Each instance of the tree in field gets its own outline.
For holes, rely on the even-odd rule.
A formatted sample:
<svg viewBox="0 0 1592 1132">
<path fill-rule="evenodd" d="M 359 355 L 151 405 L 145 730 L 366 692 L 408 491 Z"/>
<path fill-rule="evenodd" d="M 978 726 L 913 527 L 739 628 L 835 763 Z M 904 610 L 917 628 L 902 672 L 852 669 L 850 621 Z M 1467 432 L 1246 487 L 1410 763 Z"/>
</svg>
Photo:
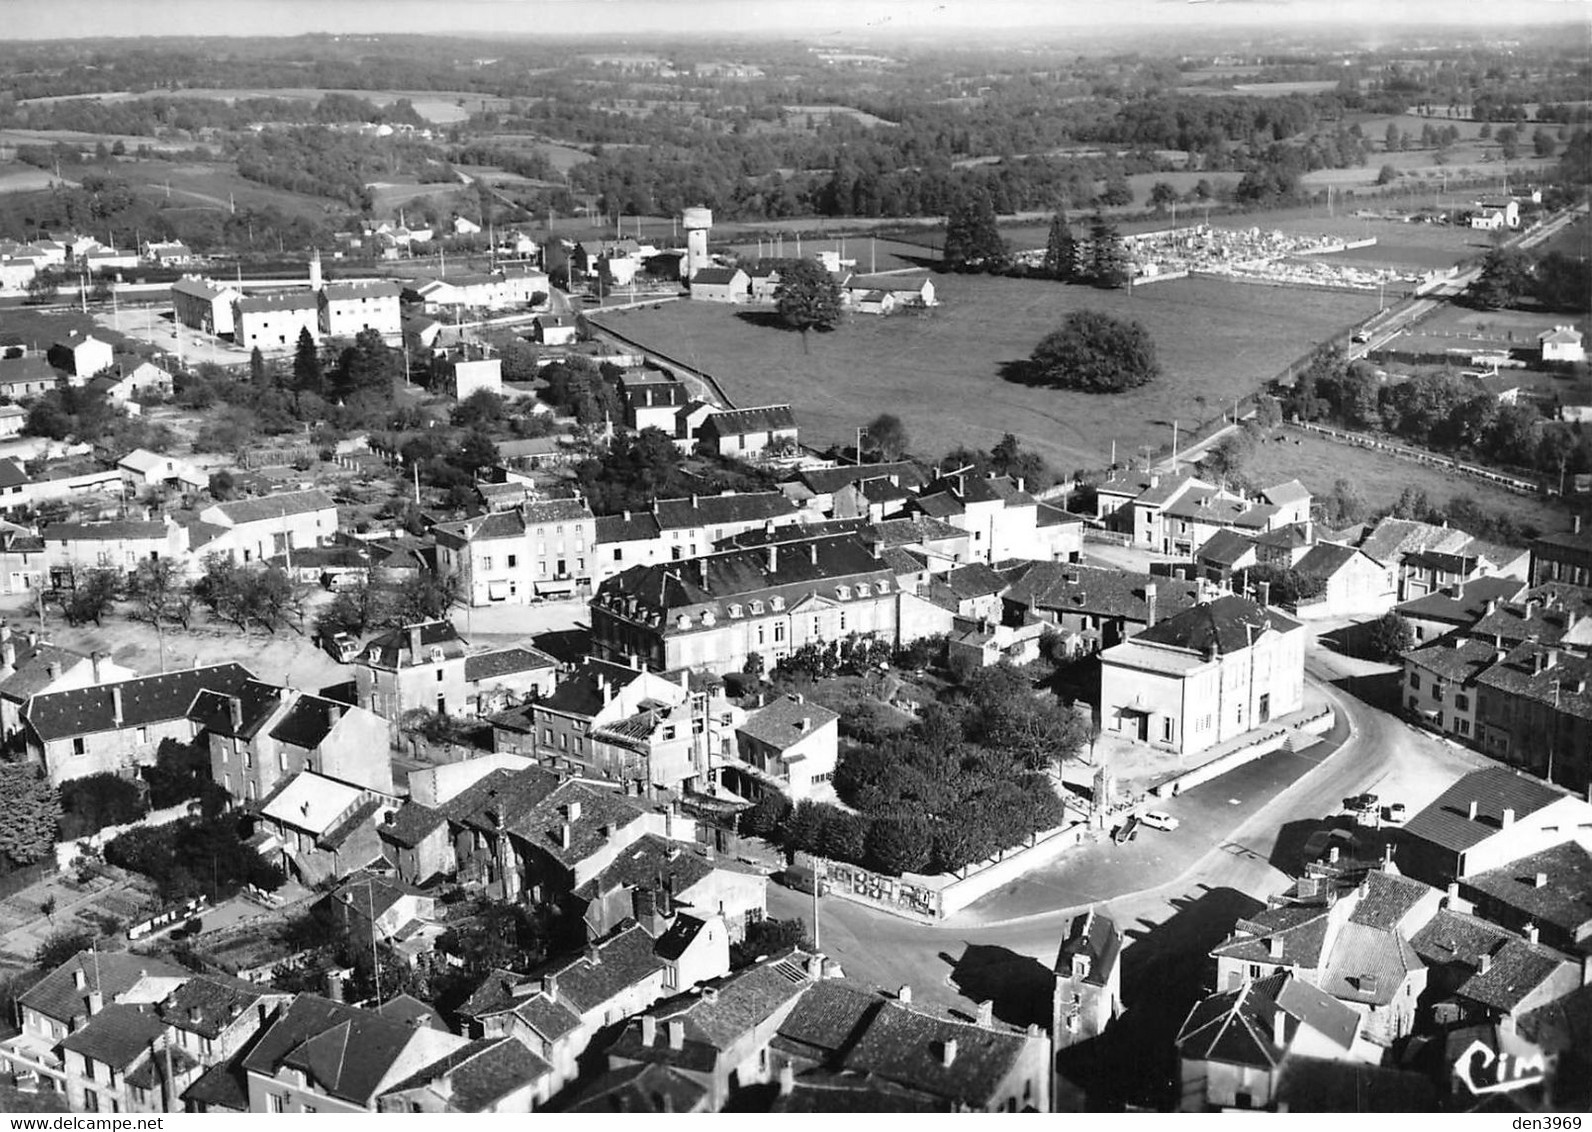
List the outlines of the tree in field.
<svg viewBox="0 0 1592 1132">
<path fill-rule="evenodd" d="M 37 970 L 51 972 L 94 944 L 96 936 L 88 929 L 63 927 L 51 933 L 37 949 L 34 956 L 34 964 Z"/>
<path fill-rule="evenodd" d="M 61 277 L 54 272 L 44 269 L 36 272 L 26 285 L 27 302 L 35 304 L 43 304 L 54 298 L 61 283 Z"/>
<path fill-rule="evenodd" d="M 379 331 L 368 329 L 359 332 L 355 337 L 354 343 L 341 354 L 335 374 L 334 395 L 339 398 L 347 398 L 359 393 L 371 394 L 379 398 L 391 397 L 394 382 L 401 374 L 401 352 L 386 345 Z"/>
<path fill-rule="evenodd" d="M 1094 286 L 1106 288 L 1119 288 L 1128 284 L 1130 277 L 1126 250 L 1116 226 L 1097 213 L 1091 224 L 1088 276 Z"/>
<path fill-rule="evenodd" d="M 780 280 L 775 292 L 775 310 L 785 327 L 801 331 L 804 335 L 810 330 L 832 331 L 841 320 L 841 297 L 839 285 L 827 269 L 815 260 L 803 259 L 789 262 L 781 269 Z"/>
<path fill-rule="evenodd" d="M 995 210 L 990 198 L 981 191 L 970 194 L 954 208 L 948 216 L 943 258 L 946 267 L 951 270 L 994 272 L 1004 269 L 1010 261 L 1009 249 L 1000 235 Z"/>
<path fill-rule="evenodd" d="M 1368 626 L 1367 633 L 1367 649 L 1371 660 L 1392 661 L 1414 646 L 1414 631 L 1409 621 L 1393 611 L 1389 611 Z"/>
<path fill-rule="evenodd" d="M 169 623 L 187 626 L 191 619 L 193 599 L 178 562 L 172 558 L 141 561 L 128 579 L 127 594 L 133 605 L 132 614 L 135 619 L 147 622 L 155 627 L 164 671 L 164 628 Z"/>
<path fill-rule="evenodd" d="M 1398 172 L 1392 164 L 1382 164 L 1375 182 L 1379 186 L 1391 184 L 1398 178 Z"/>
<path fill-rule="evenodd" d="M 459 596 L 459 583 L 457 574 L 437 575 L 423 573 L 404 581 L 391 594 L 391 605 L 385 617 L 392 624 L 399 626 L 443 618 Z"/>
<path fill-rule="evenodd" d="M 1330 492 L 1321 502 L 1323 521 L 1334 526 L 1344 526 L 1358 522 L 1364 518 L 1368 506 L 1365 498 L 1353 481 L 1346 478 L 1338 478 L 1334 483 Z"/>
<path fill-rule="evenodd" d="M 877 454 L 882 460 L 891 461 L 901 458 L 910 443 L 907 431 L 898 417 L 889 413 L 881 413 L 866 425 L 863 431 L 864 444 L 867 451 Z"/>
<path fill-rule="evenodd" d="M 1154 344 L 1146 329 L 1137 321 L 1118 319 L 1102 312 L 1083 310 L 1069 314 L 1060 329 L 1046 336 L 1035 348 L 1029 361 L 1037 384 L 1089 392 L 1112 393 L 1140 387 L 1156 379 L 1161 374 Z"/>
<path fill-rule="evenodd" d="M 31 763 L 0 761 L 0 854 L 14 866 L 30 865 L 52 852 L 62 812 L 59 793 L 39 767 Z"/>
<path fill-rule="evenodd" d="M 1486 310 L 1512 306 L 1533 288 L 1532 260 L 1528 253 L 1514 248 L 1494 248 L 1484 257 L 1481 274 L 1469 291 L 1472 302 Z"/>
<path fill-rule="evenodd" d="M 1152 186 L 1147 198 L 1147 202 L 1158 214 L 1164 211 L 1179 200 L 1177 191 L 1169 182 L 1157 181 Z"/>
<path fill-rule="evenodd" d="M 117 571 L 107 568 L 97 567 L 84 571 L 76 571 L 74 577 L 74 587 L 65 601 L 65 611 L 69 622 L 75 626 L 92 621 L 98 626 L 102 626 L 104 615 L 112 609 L 120 588 L 120 578 Z"/>
<path fill-rule="evenodd" d="M 390 595 L 384 591 L 361 583 L 350 588 L 339 590 L 330 602 L 323 606 L 316 620 L 315 631 L 325 641 L 341 632 L 356 638 L 362 636 L 368 628 L 382 624 Z"/>
<path fill-rule="evenodd" d="M 296 345 L 293 366 L 294 390 L 299 393 L 310 392 L 319 395 L 324 395 L 324 377 L 319 350 L 307 327 L 302 329 Z"/>
<path fill-rule="evenodd" d="M 1046 277 L 1065 282 L 1077 281 L 1080 277 L 1080 249 L 1079 244 L 1063 212 L 1058 212 L 1053 219 L 1050 227 L 1042 269 Z"/>
</svg>

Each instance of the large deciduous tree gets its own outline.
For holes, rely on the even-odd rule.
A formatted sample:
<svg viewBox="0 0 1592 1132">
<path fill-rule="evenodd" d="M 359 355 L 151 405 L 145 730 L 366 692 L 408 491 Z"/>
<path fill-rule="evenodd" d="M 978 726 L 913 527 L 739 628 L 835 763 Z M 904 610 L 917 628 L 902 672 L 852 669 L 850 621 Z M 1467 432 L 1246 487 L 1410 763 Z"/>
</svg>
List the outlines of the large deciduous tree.
<svg viewBox="0 0 1592 1132">
<path fill-rule="evenodd" d="M 1487 253 L 1484 259 L 1480 276 L 1470 288 L 1470 297 L 1475 304 L 1488 310 L 1511 306 L 1533 289 L 1532 261 L 1529 254 L 1516 248 L 1495 248 Z"/>
<path fill-rule="evenodd" d="M 1143 386 L 1161 375 L 1154 344 L 1146 329 L 1138 321 L 1118 319 L 1102 312 L 1083 310 L 1068 314 L 1061 328 L 1046 336 L 1034 349 L 1030 361 L 1033 378 L 1040 385 L 1091 392 L 1112 393 Z"/>
<path fill-rule="evenodd" d="M 838 284 L 828 270 L 815 260 L 802 259 L 789 262 L 781 268 L 780 281 L 775 292 L 776 312 L 784 325 L 805 333 L 810 330 L 831 330 L 838 325 L 841 317 L 841 298 Z"/>
<path fill-rule="evenodd" d="M 910 442 L 907 431 L 899 418 L 893 414 L 881 413 L 866 425 L 863 433 L 866 450 L 875 453 L 883 459 L 888 461 L 897 459 L 904 454 Z"/>
</svg>

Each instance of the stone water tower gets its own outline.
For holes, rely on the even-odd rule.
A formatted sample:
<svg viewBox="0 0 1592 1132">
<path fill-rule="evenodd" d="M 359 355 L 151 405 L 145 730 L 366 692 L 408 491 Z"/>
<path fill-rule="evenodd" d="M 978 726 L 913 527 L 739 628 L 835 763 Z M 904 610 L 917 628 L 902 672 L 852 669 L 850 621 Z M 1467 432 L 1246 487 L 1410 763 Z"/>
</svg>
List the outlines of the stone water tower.
<svg viewBox="0 0 1592 1132">
<path fill-rule="evenodd" d="M 712 225 L 711 210 L 703 206 L 684 209 L 682 220 L 683 226 L 686 232 L 687 248 L 682 274 L 683 280 L 689 282 L 701 268 L 709 266 L 708 251 L 708 233 Z"/>
</svg>

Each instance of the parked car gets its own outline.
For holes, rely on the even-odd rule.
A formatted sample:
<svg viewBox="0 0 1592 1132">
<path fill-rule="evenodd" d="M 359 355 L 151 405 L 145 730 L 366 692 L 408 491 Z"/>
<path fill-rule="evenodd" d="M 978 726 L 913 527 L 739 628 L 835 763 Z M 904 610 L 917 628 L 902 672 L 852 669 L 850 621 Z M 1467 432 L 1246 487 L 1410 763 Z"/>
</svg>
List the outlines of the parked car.
<svg viewBox="0 0 1592 1132">
<path fill-rule="evenodd" d="M 1371 793 L 1364 793 L 1344 799 L 1344 808 L 1351 812 L 1361 813 L 1375 810 L 1379 801 L 1378 796 Z"/>
<path fill-rule="evenodd" d="M 1137 835 L 1138 819 L 1130 814 L 1123 823 L 1112 833 L 1113 841 L 1117 844 L 1124 844 L 1134 839 Z"/>
<path fill-rule="evenodd" d="M 360 651 L 360 643 L 358 639 L 345 632 L 339 632 L 323 638 L 323 645 L 329 653 L 341 663 L 351 663 Z"/>
<path fill-rule="evenodd" d="M 1384 822 L 1391 825 L 1402 825 L 1407 819 L 1407 810 L 1404 803 L 1392 803 L 1383 808 L 1382 815 Z"/>
<path fill-rule="evenodd" d="M 1148 811 L 1140 816 L 1140 821 L 1145 825 L 1155 829 L 1166 831 L 1176 830 L 1180 823 L 1178 819 L 1162 811 Z"/>
<path fill-rule="evenodd" d="M 797 891 L 812 894 L 814 890 L 814 870 L 808 867 L 792 865 L 783 871 L 780 878 L 784 885 Z M 827 878 L 822 878 L 817 881 L 819 885 L 818 895 L 823 896 L 829 894 L 830 888 Z"/>
</svg>

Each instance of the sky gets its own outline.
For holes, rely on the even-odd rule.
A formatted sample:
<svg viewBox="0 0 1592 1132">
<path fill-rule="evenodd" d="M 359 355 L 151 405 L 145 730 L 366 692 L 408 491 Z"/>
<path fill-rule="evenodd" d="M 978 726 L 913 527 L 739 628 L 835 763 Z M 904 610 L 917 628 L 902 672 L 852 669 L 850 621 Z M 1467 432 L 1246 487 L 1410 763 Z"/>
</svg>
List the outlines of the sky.
<svg viewBox="0 0 1592 1132">
<path fill-rule="evenodd" d="M 0 0 L 7 38 L 29 39 L 104 36 L 226 35 L 295 35 L 307 33 L 414 33 L 551 35 L 713 35 L 771 34 L 817 41 L 836 36 L 1020 31 L 1024 29 L 1105 30 L 1263 24 L 1281 30 L 1302 26 L 1373 27 L 1424 22 L 1501 28 L 1592 17 L 1592 0 L 1385 0 L 811 0 Z"/>
</svg>

